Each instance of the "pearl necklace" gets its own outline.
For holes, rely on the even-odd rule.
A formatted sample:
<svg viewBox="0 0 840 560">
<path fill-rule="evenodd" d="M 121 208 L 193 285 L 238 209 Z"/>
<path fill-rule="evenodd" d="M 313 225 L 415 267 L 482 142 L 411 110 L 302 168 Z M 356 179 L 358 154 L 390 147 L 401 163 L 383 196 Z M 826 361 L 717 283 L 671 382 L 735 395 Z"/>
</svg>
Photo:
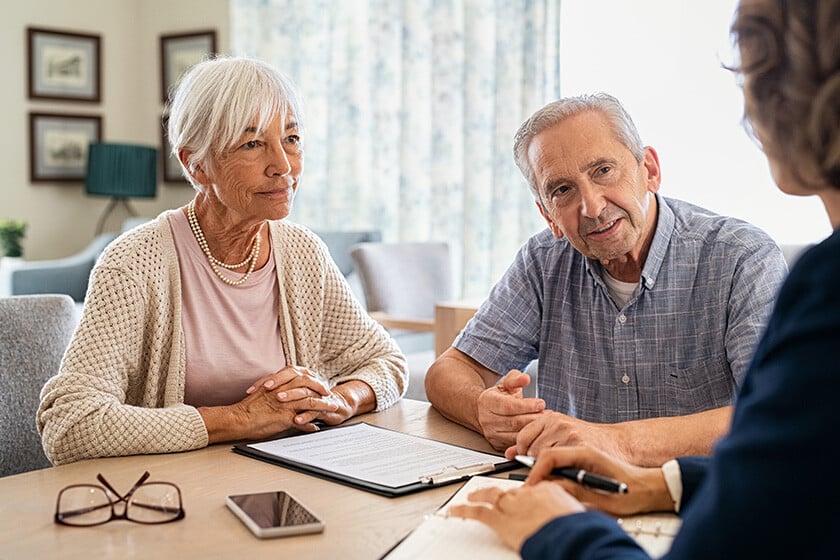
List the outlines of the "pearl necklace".
<svg viewBox="0 0 840 560">
<path fill-rule="evenodd" d="M 255 236 L 249 256 L 243 261 L 237 264 L 227 264 L 215 258 L 211 253 L 205 237 L 201 229 L 194 208 L 195 202 L 193 198 L 189 204 L 187 209 L 188 219 L 191 229 L 199 245 L 207 258 L 211 268 L 218 278 L 228 285 L 235 286 L 243 284 L 250 276 L 254 270 L 260 253 L 261 237 L 259 233 Z M 245 266 L 248 263 L 248 269 L 239 280 L 232 280 L 223 275 L 219 267 L 232 270 Z"/>
</svg>

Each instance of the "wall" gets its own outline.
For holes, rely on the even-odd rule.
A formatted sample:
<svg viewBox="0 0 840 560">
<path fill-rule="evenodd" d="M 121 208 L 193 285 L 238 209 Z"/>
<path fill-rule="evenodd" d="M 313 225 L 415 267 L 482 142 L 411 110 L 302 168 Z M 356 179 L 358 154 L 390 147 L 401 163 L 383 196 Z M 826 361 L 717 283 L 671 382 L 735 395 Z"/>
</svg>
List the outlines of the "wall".
<svg viewBox="0 0 840 560">
<path fill-rule="evenodd" d="M 93 238 L 97 222 L 107 203 L 107 198 L 87 197 L 82 183 L 29 183 L 29 112 L 47 112 L 102 115 L 105 140 L 137 143 L 158 146 L 160 139 L 159 121 L 163 108 L 160 98 L 159 35 L 206 29 L 217 30 L 217 49 L 227 53 L 229 42 L 229 0 L 29 0 L 5 5 L 0 25 L 0 51 L 8 78 L 0 90 L 0 121 L 5 125 L 0 140 L 0 216 L 27 220 L 29 226 L 24 245 L 24 257 L 31 260 L 67 256 L 81 249 Z M 27 99 L 26 68 L 26 26 L 100 34 L 102 55 L 102 101 L 97 103 L 36 101 Z M 187 185 L 159 183 L 157 198 L 131 201 L 140 215 L 153 217 L 163 210 L 185 204 L 193 192 Z M 117 229 L 126 214 L 120 209 L 107 220 L 106 229 Z"/>
</svg>

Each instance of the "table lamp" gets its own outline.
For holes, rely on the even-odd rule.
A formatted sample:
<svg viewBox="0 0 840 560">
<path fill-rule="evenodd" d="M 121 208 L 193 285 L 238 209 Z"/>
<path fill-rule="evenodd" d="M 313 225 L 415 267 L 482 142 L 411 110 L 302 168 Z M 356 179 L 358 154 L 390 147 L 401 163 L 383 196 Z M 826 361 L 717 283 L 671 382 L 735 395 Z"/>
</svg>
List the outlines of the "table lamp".
<svg viewBox="0 0 840 560">
<path fill-rule="evenodd" d="M 128 202 L 128 198 L 141 197 L 155 197 L 157 182 L 157 149 L 145 146 L 114 143 L 90 143 L 87 162 L 86 192 L 91 195 L 111 196 L 111 198 L 97 225 L 97 235 L 101 233 L 106 219 L 118 204 L 122 204 L 131 216 L 138 215 Z"/>
</svg>

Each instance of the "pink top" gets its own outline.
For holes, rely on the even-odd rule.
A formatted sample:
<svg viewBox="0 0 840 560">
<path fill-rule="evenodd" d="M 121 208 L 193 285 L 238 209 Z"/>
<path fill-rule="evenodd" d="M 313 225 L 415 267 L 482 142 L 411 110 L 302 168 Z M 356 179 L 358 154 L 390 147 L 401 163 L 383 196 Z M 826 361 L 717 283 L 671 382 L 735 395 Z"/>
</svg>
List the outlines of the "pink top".
<svg viewBox="0 0 840 560">
<path fill-rule="evenodd" d="M 269 251 L 270 258 L 265 266 L 256 271 L 240 286 L 231 286 L 221 281 L 214 272 L 192 233 L 185 213 L 180 210 L 168 214 L 180 266 L 182 298 L 182 320 L 186 354 L 185 403 L 195 406 L 211 406 L 232 404 L 246 397 L 245 390 L 256 380 L 265 375 L 277 372 L 286 365 L 282 342 L 278 309 L 279 303 L 275 257 L 273 251 Z M 238 279 L 242 273 L 221 271 L 232 280 Z"/>
</svg>

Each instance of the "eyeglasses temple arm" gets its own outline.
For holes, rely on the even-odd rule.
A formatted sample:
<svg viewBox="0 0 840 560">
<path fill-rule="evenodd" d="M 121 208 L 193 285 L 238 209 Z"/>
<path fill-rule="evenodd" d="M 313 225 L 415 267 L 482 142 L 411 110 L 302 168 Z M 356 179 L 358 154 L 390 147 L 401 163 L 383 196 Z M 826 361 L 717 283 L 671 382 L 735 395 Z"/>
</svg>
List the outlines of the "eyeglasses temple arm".
<svg viewBox="0 0 840 560">
<path fill-rule="evenodd" d="M 101 473 L 97 474 L 97 479 L 101 483 L 119 499 L 119 501 L 124 501 L 128 499 L 138 487 L 144 483 L 149 478 L 150 474 L 147 470 L 130 489 L 124 496 L 118 493 L 108 481 L 104 477 Z"/>
</svg>

